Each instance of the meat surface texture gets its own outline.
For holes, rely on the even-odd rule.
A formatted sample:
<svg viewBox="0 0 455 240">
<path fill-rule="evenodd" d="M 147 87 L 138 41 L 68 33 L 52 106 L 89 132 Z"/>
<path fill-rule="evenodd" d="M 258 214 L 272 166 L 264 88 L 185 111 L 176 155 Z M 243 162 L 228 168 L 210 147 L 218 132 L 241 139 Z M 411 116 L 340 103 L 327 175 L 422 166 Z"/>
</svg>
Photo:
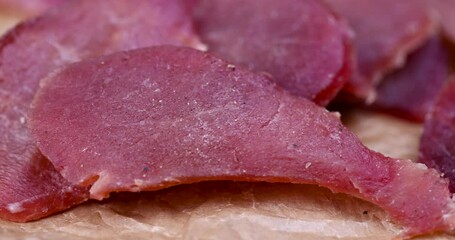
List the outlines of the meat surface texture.
<svg viewBox="0 0 455 240">
<path fill-rule="evenodd" d="M 423 47 L 410 55 L 406 65 L 402 68 L 386 76 L 384 80 L 379 85 L 377 89 L 377 97 L 373 106 L 393 114 L 413 121 L 422 122 L 425 120 L 426 113 L 430 110 L 440 91 L 449 76 L 449 57 L 446 49 L 443 43 L 439 38 L 435 36 Z"/>
<path fill-rule="evenodd" d="M 70 0 L 39 17 L 21 24 L 4 36 L 0 42 L 0 213 L 0 217 L 15 221 L 26 221 L 36 219 L 64 209 L 87 199 L 88 195 L 87 189 L 72 188 L 37 150 L 27 127 L 27 114 L 30 104 L 37 89 L 41 78 L 63 65 L 86 58 L 139 47 L 163 44 L 187 45 L 197 47 L 201 45 L 193 32 L 190 15 L 183 3 L 177 0 L 121 0 L 115 1 L 93 0 Z"/>
<path fill-rule="evenodd" d="M 0 0 L 0 12 L 6 12 L 12 14 L 26 16 L 24 17 L 29 17 L 36 16 L 44 12 L 48 9 L 64 1 L 65 0 Z"/>
<path fill-rule="evenodd" d="M 438 169 L 444 176 L 450 180 L 450 188 L 451 192 L 455 192 L 455 112 L 453 111 L 455 103 L 455 78 L 452 77 L 451 81 L 443 89 L 425 122 L 423 135 L 421 139 L 419 160 L 428 166 Z"/>
<path fill-rule="evenodd" d="M 455 9 L 455 1 L 451 0 L 421 0 L 424 5 L 425 3 L 427 7 L 431 8 L 437 13 L 445 34 L 454 44 L 455 42 L 455 13 L 454 15 Z"/>
<path fill-rule="evenodd" d="M 30 116 L 30 126 L 40 149 L 68 181 L 82 187 L 90 187 L 90 197 L 96 199 L 107 198 L 110 192 L 126 191 L 156 190 L 171 186 L 208 180 L 229 180 L 283 182 L 317 184 L 338 192 L 348 193 L 374 203 L 387 210 L 391 217 L 404 226 L 404 237 L 438 231 L 448 231 L 454 228 L 453 205 L 447 183 L 435 170 L 410 161 L 388 158 L 363 146 L 358 139 L 343 126 L 335 113 L 331 113 L 308 100 L 291 95 L 277 87 L 267 77 L 249 72 L 228 62 L 189 48 L 162 46 L 119 53 L 73 64 L 45 79 L 32 104 Z"/>
<path fill-rule="evenodd" d="M 345 90 L 360 97 L 366 98 L 370 103 L 375 97 L 375 93 L 374 89 L 384 74 L 402 65 L 407 55 L 425 42 L 434 30 L 435 25 L 430 11 L 421 4 L 419 4 L 412 0 L 324 0 L 342 17 L 344 17 L 352 28 L 355 34 L 353 44 L 356 51 L 357 63 L 358 61 L 357 70 L 353 77 L 346 85 Z"/>
<path fill-rule="evenodd" d="M 194 5 L 194 13 L 197 29 L 204 43 L 208 45 L 209 51 L 222 58 L 227 59 L 251 70 L 270 74 L 279 85 L 294 94 L 305 97 L 321 105 L 326 105 L 338 92 L 350 77 L 352 61 L 351 50 L 348 39 L 348 28 L 333 15 L 327 7 L 316 0 L 303 0 L 299 1 L 289 0 L 258 0 L 254 1 L 232 0 L 203 0 Z"/>
</svg>

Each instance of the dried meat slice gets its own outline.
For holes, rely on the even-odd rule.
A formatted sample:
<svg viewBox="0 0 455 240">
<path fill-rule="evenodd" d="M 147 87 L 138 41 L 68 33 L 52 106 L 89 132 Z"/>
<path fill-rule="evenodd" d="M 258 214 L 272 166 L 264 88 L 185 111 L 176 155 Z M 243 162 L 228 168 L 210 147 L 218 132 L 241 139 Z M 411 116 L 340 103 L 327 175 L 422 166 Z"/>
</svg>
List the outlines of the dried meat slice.
<svg viewBox="0 0 455 240">
<path fill-rule="evenodd" d="M 349 45 L 347 27 L 334 16 L 327 7 L 316 0 L 284 0 L 278 1 L 270 0 L 245 1 L 241 0 L 202 0 L 193 5 L 196 25 L 198 31 L 202 39 L 208 46 L 209 51 L 221 57 L 252 70 L 271 74 L 277 83 L 292 93 L 312 100 L 321 105 L 326 105 L 338 92 L 350 76 L 351 58 L 351 49 Z"/>
<path fill-rule="evenodd" d="M 404 60 L 407 55 L 425 42 L 433 31 L 435 26 L 433 18 L 430 11 L 414 1 L 410 0 L 385 0 L 381 1 L 373 0 L 324 0 L 339 14 L 346 19 L 352 28 L 355 34 L 353 44 L 356 51 L 358 64 L 357 71 L 354 76 L 346 85 L 346 90 L 351 93 L 360 97 L 367 98 L 367 102 L 372 102 L 375 97 L 374 87 L 380 80 L 384 74 L 403 65 Z"/>
<path fill-rule="evenodd" d="M 423 47 L 410 55 L 406 65 L 402 68 L 386 76 L 384 80 L 379 85 L 377 89 L 377 98 L 373 105 L 375 107 L 393 114 L 413 121 L 422 122 L 425 120 L 426 113 L 430 110 L 442 87 L 449 76 L 449 57 L 446 49 L 439 37 L 435 36 Z"/>
<path fill-rule="evenodd" d="M 114 52 L 146 46 L 165 44 L 201 46 L 192 28 L 191 16 L 182 0 L 119 0 L 115 1 L 93 0 L 69 0 L 40 17 L 21 24 L 6 35 L 0 42 L 0 133 L 0 217 L 15 221 L 26 221 L 39 218 L 69 207 L 86 199 L 88 194 L 81 189 L 70 192 L 66 191 L 71 188 L 52 166 L 42 162 L 46 161 L 36 148 L 27 127 L 27 111 L 39 84 L 39 80 L 59 67 L 78 60 Z M 47 211 L 35 212 L 36 209 L 47 208 Z"/>
<path fill-rule="evenodd" d="M 444 176 L 450 180 L 450 188 L 451 192 L 455 192 L 455 114 L 454 110 L 455 102 L 455 78 L 452 78 L 450 82 L 443 88 L 425 122 L 424 128 L 424 132 L 422 136 L 420 146 L 419 161 L 424 163 L 428 166 L 438 169 Z"/>
<path fill-rule="evenodd" d="M 73 64 L 44 80 L 32 104 L 30 124 L 41 150 L 69 181 L 80 186 L 91 186 L 90 198 L 103 199 L 114 191 L 130 191 L 155 190 L 175 185 L 210 180 L 235 180 L 304 183 L 315 184 L 363 198 L 380 206 L 405 227 L 405 237 L 436 231 L 449 231 L 455 227 L 454 204 L 450 197 L 447 181 L 440 178 L 436 171 L 410 161 L 388 158 L 363 146 L 358 139 L 343 126 L 337 116 L 308 100 L 291 95 L 277 87 L 263 75 L 251 73 L 230 63 L 193 49 L 179 47 L 161 46 L 125 52 Z"/>
</svg>

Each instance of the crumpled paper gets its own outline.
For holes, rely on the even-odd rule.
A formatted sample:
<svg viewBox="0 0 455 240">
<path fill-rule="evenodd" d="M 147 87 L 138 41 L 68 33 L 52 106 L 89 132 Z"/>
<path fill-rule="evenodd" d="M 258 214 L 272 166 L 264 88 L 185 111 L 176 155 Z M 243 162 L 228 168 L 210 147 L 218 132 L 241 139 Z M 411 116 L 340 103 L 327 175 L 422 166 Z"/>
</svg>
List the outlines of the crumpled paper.
<svg viewBox="0 0 455 240">
<path fill-rule="evenodd" d="M 64 212 L 38 221 L 27 223 L 14 223 L 0 220 L 0 239 L 47 240 L 61 239 L 70 240 L 95 239 L 132 239 L 136 240 L 147 239 L 259 239 L 263 240 L 274 239 L 391 239 L 401 231 L 399 227 L 390 222 L 386 213 L 377 207 L 369 203 L 344 194 L 333 193 L 326 189 L 309 185 L 232 182 L 205 182 L 196 184 L 178 186 L 154 192 L 114 194 L 110 199 L 101 202 L 91 201 Z M 375 113 L 355 110 L 342 115 L 344 123 L 355 132 L 366 145 L 373 149 L 394 157 L 416 159 L 419 137 L 422 131 L 422 126 Z M 5 17 L 0 15 L 0 31 L 4 31 L 20 19 L 16 17 Z M 455 237 L 446 235 L 434 235 L 418 239 L 455 239 Z"/>
</svg>

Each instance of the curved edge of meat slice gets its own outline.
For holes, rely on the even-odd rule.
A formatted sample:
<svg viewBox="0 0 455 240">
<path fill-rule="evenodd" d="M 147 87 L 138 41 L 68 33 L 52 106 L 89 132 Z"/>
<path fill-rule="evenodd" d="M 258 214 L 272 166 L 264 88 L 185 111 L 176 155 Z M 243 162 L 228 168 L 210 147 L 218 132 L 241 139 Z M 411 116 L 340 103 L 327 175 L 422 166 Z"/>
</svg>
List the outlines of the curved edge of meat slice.
<svg viewBox="0 0 455 240">
<path fill-rule="evenodd" d="M 244 1 L 240 0 L 203 0 L 193 2 L 192 6 L 197 29 L 203 42 L 207 44 L 210 52 L 256 72 L 267 72 L 281 86 L 293 94 L 305 97 L 321 105 L 327 105 L 341 89 L 350 77 L 351 71 L 351 52 L 348 34 L 349 30 L 346 24 L 340 21 L 325 5 L 316 0 L 303 0 L 299 1 L 287 0 L 277 1 L 271 0 Z"/>
<path fill-rule="evenodd" d="M 0 203 L 0 217 L 15 221 L 26 221 L 36 219 L 64 209 L 83 201 L 88 198 L 88 189 L 73 187 L 61 177 L 56 169 L 42 157 L 37 149 L 28 129 L 27 111 L 41 79 L 54 70 L 71 62 L 118 51 L 147 46 L 165 44 L 184 45 L 200 47 L 201 43 L 194 31 L 190 14 L 183 0 L 138 0 L 134 1 L 124 0 L 109 1 L 99 0 L 66 0 L 66 1 L 37 18 L 22 23 L 5 35 L 0 41 Z M 67 190 L 71 188 L 75 191 Z"/>
<path fill-rule="evenodd" d="M 356 64 L 356 59 L 355 52 L 352 41 L 352 32 L 347 22 L 340 18 L 335 12 L 330 12 L 337 20 L 339 24 L 343 30 L 344 54 L 344 63 L 340 70 L 334 76 L 331 84 L 324 89 L 319 92 L 314 98 L 313 102 L 317 103 L 318 105 L 325 106 L 329 105 L 340 93 L 344 88 L 348 89 L 349 82 L 355 72 Z M 369 86 L 359 86 L 363 83 L 359 83 L 359 85 L 355 89 L 360 95 L 359 89 L 362 89 L 363 92 L 369 92 L 363 89 L 368 89 Z M 331 9 L 327 6 L 326 6 L 327 10 Z M 325 5 L 323 2 L 320 3 Z"/>
<path fill-rule="evenodd" d="M 278 88 L 267 77 L 249 72 L 239 67 L 233 69 L 232 64 L 196 50 L 182 47 L 161 46 L 119 53 L 73 64 L 43 81 L 31 107 L 30 126 L 40 149 L 70 182 L 82 186 L 91 186 L 90 197 L 96 199 L 108 197 L 110 192 L 156 190 L 176 185 L 211 180 L 225 180 L 287 182 L 324 186 L 334 191 L 350 194 L 374 203 L 386 210 L 392 218 L 404 227 L 403 237 L 441 231 L 452 231 L 455 226 L 454 204 L 448 189 L 448 182 L 440 177 L 436 170 L 405 160 L 392 159 L 367 149 L 340 121 L 338 116 L 303 98 L 293 96 Z"/>
<path fill-rule="evenodd" d="M 428 166 L 437 169 L 442 173 L 444 177 L 450 180 L 450 187 L 451 192 L 455 192 L 455 114 L 454 110 L 455 102 L 455 77 L 452 76 L 450 80 L 442 90 L 426 119 L 424 126 L 424 131 L 421 139 L 419 157 L 419 161 L 424 163 Z"/>
<path fill-rule="evenodd" d="M 425 43 L 429 37 L 433 35 L 438 25 L 435 17 L 429 9 L 427 9 L 421 4 L 411 1 L 406 1 L 386 0 L 382 1 L 368 0 L 324 0 L 334 11 L 347 20 L 354 32 L 354 46 L 357 56 L 357 71 L 352 78 L 346 85 L 346 91 L 359 97 L 365 99 L 367 103 L 373 102 L 376 95 L 374 89 L 380 82 L 384 74 L 403 66 L 407 55 Z"/>
<path fill-rule="evenodd" d="M 449 58 L 447 50 L 439 36 L 435 36 L 420 49 L 410 55 L 406 65 L 402 68 L 386 76 L 377 89 L 377 97 L 372 107 L 412 121 L 423 122 L 428 111 L 429 112 L 449 75 Z"/>
</svg>

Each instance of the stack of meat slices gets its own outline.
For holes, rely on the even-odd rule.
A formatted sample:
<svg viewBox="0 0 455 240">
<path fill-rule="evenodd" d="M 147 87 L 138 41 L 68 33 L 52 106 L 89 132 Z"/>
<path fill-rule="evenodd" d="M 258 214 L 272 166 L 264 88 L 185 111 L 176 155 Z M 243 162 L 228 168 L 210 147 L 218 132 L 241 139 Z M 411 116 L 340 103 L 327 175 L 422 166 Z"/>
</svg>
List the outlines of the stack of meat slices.
<svg viewBox="0 0 455 240">
<path fill-rule="evenodd" d="M 354 98 L 366 107 L 380 109 L 419 121 L 427 120 L 422 146 L 422 161 L 444 172 L 455 171 L 447 162 L 454 158 L 455 151 L 452 146 L 455 120 L 450 107 L 454 101 L 452 83 L 445 83 L 450 73 L 448 51 L 438 35 L 444 13 L 436 14 L 438 7 L 427 7 L 426 2 L 357 0 L 324 1 L 320 0 L 266 0 L 250 1 L 228 0 L 187 1 L 183 0 L 69 0 L 58 4 L 38 17 L 20 24 L 4 36 L 0 44 L 0 218 L 21 222 L 38 219 L 91 199 L 104 200 L 111 192 L 157 190 L 176 185 L 212 180 L 256 181 L 314 184 L 352 195 L 376 204 L 388 212 L 393 220 L 403 227 L 402 238 L 441 231 L 452 232 L 455 228 L 455 205 L 451 197 L 448 180 L 440 177 L 440 173 L 421 164 L 387 157 L 368 149 L 340 122 L 338 113 L 330 112 L 323 108 L 341 92 Z"/>
<path fill-rule="evenodd" d="M 183 1 L 150 0 L 107 2 L 103 0 L 73 0 L 48 11 L 44 15 L 21 24 L 4 36 L 0 44 L 0 108 L 1 112 L 0 125 L 0 164 L 2 171 L 0 181 L 0 211 L 5 219 L 17 221 L 26 221 L 40 218 L 86 200 L 88 196 L 88 188 L 77 186 L 63 178 L 55 168 L 39 152 L 29 131 L 27 113 L 41 79 L 58 68 L 72 62 L 87 58 L 135 48 L 166 44 L 189 46 L 197 48 L 202 46 L 194 32 L 191 22 L 191 16 L 185 7 Z M 97 9 L 104 9 L 100 13 Z M 136 13 L 131 16 L 131 11 Z"/>
<path fill-rule="evenodd" d="M 378 81 L 375 88 L 375 93 L 366 99 L 366 107 L 380 110 L 411 121 L 424 122 L 424 132 L 421 140 L 418 160 L 430 167 L 438 169 L 444 177 L 450 181 L 450 191 L 455 193 L 455 117 L 453 113 L 455 109 L 455 84 L 452 75 L 453 62 L 451 54 L 455 45 L 453 15 L 455 8 L 455 1 L 446 0 L 396 1 L 383 1 L 379 2 L 356 0 L 326 1 L 337 12 L 349 21 L 357 37 L 354 42 L 357 52 L 358 66 L 360 70 L 372 69 L 361 65 L 369 66 L 372 62 L 381 63 L 378 53 L 369 53 L 378 49 L 383 50 L 388 48 L 390 56 L 395 56 L 395 70 L 378 65 L 385 75 L 371 81 Z M 376 47 L 370 47 L 380 43 L 394 48 Z M 368 18 L 366 14 L 382 14 L 374 18 Z M 408 48 L 403 46 L 406 42 L 411 43 Z M 371 61 L 366 61 L 365 55 L 369 57 Z M 377 35 L 376 39 L 367 35 Z M 412 53 L 406 57 L 407 51 Z M 404 34 L 410 34 L 404 39 Z M 382 56 L 386 56 L 384 51 Z"/>
</svg>

